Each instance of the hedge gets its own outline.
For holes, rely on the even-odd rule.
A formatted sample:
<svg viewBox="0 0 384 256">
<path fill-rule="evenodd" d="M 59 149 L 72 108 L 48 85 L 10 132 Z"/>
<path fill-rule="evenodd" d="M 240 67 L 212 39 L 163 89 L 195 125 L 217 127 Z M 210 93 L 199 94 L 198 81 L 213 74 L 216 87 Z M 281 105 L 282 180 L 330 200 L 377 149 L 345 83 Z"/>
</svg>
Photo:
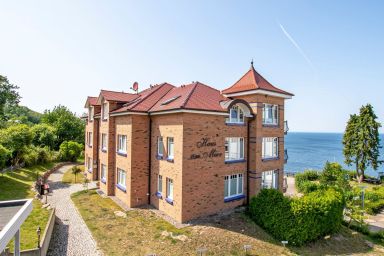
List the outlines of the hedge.
<svg viewBox="0 0 384 256">
<path fill-rule="evenodd" d="M 332 189 L 324 190 L 320 190 L 308 194 L 300 198 L 296 198 L 292 199 L 287 197 L 277 190 L 271 189 L 263 189 L 258 195 L 252 198 L 249 208 L 249 214 L 254 221 L 277 239 L 281 241 L 285 240 L 294 245 L 299 246 L 311 241 L 318 239 L 318 238 L 338 231 L 342 224 L 343 216 L 344 200 L 342 194 Z"/>
<path fill-rule="evenodd" d="M 306 194 L 307 193 L 312 192 L 318 189 L 318 184 L 313 181 L 315 181 L 319 180 L 320 176 L 319 172 L 318 171 L 310 170 L 305 170 L 303 173 L 299 173 L 295 175 L 295 185 L 298 191 L 298 192 Z"/>
</svg>

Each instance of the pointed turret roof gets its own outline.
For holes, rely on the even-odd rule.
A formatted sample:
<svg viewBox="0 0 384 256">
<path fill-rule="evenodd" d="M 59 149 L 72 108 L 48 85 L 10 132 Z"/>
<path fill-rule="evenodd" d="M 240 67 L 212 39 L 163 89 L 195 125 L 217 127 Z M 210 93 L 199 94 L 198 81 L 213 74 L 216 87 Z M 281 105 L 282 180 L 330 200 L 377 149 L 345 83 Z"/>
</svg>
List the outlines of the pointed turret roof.
<svg viewBox="0 0 384 256">
<path fill-rule="evenodd" d="M 276 93 L 283 94 L 288 96 L 292 96 L 294 95 L 290 93 L 280 89 L 276 87 L 271 84 L 255 70 L 253 66 L 253 62 L 251 62 L 251 66 L 248 72 L 245 73 L 235 84 L 228 88 L 222 91 L 223 94 L 227 94 L 227 95 L 235 93 L 251 91 L 256 90 L 263 90 Z"/>
</svg>

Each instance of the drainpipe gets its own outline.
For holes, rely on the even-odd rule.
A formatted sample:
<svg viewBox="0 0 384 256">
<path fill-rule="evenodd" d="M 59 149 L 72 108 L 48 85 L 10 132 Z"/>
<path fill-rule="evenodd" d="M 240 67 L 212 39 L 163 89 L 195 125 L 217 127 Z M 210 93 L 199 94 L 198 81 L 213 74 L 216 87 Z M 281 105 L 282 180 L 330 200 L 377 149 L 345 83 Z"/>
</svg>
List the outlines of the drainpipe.
<svg viewBox="0 0 384 256">
<path fill-rule="evenodd" d="M 150 114 L 149 117 L 149 137 L 148 154 L 149 154 L 148 161 L 149 161 L 148 166 L 148 201 L 148 205 L 150 205 L 151 195 L 151 161 L 152 155 L 151 150 L 152 132 L 152 120 Z"/>
<path fill-rule="evenodd" d="M 249 205 L 249 203 L 250 190 L 249 186 L 250 182 L 249 181 L 249 172 L 250 162 L 249 164 L 250 156 L 250 136 L 249 138 L 250 132 L 250 118 L 248 118 L 247 123 L 247 169 L 246 174 L 247 186 L 247 190 L 246 205 Z"/>
</svg>

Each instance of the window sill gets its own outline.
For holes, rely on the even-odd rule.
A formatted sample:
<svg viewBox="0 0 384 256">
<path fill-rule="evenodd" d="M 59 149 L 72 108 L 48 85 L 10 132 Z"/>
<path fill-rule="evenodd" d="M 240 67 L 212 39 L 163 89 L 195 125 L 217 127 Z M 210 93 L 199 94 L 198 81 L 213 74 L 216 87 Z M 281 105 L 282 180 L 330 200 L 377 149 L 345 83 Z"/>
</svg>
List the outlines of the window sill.
<svg viewBox="0 0 384 256">
<path fill-rule="evenodd" d="M 229 198 L 224 198 L 224 202 L 229 202 L 239 200 L 245 198 L 245 195 L 236 195 L 238 196 L 227 197 Z"/>
<path fill-rule="evenodd" d="M 105 184 L 106 184 L 106 179 L 105 178 L 101 178 L 101 182 Z"/>
<path fill-rule="evenodd" d="M 165 198 L 165 201 L 170 204 L 173 205 L 174 204 L 173 200 L 169 198 Z"/>
<path fill-rule="evenodd" d="M 163 199 L 162 194 L 161 192 L 156 192 L 156 194 L 155 194 L 157 198 L 162 199 Z"/>
<path fill-rule="evenodd" d="M 226 125 L 231 126 L 245 126 L 245 125 L 244 121 L 243 123 L 236 123 L 226 122 Z"/>
<path fill-rule="evenodd" d="M 157 155 L 156 158 L 158 160 L 163 160 L 163 156 L 161 155 Z"/>
<path fill-rule="evenodd" d="M 102 122 L 107 122 L 109 120 L 107 119 L 102 119 Z"/>
<path fill-rule="evenodd" d="M 169 162 L 174 163 L 174 159 L 172 158 L 173 159 L 168 158 L 166 159 L 168 163 Z"/>
<path fill-rule="evenodd" d="M 92 148 L 92 145 L 87 144 L 88 147 L 91 148 Z"/>
<path fill-rule="evenodd" d="M 279 160 L 279 157 L 271 157 L 267 158 L 263 158 L 262 161 L 265 162 L 263 161 L 268 161 Z"/>
<path fill-rule="evenodd" d="M 105 149 L 101 149 L 101 152 L 107 153 L 107 150 Z"/>
<path fill-rule="evenodd" d="M 116 154 L 122 156 L 127 157 L 127 153 L 125 152 L 121 152 L 117 151 L 116 153 L 118 153 Z"/>
<path fill-rule="evenodd" d="M 225 164 L 239 163 L 246 162 L 246 160 L 244 159 L 237 159 L 235 160 L 225 160 Z"/>
<path fill-rule="evenodd" d="M 87 169 L 88 173 L 92 173 L 92 169 Z"/>
<path fill-rule="evenodd" d="M 263 127 L 278 128 L 279 128 L 279 124 L 262 124 Z"/>
<path fill-rule="evenodd" d="M 116 187 L 120 190 L 124 192 L 126 192 L 126 188 L 119 184 L 116 184 Z"/>
</svg>

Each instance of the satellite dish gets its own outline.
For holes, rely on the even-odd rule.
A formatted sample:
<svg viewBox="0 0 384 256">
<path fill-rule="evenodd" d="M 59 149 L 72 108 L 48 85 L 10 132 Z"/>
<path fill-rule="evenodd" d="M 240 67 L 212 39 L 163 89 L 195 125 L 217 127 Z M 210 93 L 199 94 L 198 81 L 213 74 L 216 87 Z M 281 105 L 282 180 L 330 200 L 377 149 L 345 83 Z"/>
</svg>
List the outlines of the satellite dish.
<svg viewBox="0 0 384 256">
<path fill-rule="evenodd" d="M 138 82 L 134 82 L 132 87 L 130 88 L 136 92 L 138 91 L 138 85 L 139 87 Z"/>
</svg>

